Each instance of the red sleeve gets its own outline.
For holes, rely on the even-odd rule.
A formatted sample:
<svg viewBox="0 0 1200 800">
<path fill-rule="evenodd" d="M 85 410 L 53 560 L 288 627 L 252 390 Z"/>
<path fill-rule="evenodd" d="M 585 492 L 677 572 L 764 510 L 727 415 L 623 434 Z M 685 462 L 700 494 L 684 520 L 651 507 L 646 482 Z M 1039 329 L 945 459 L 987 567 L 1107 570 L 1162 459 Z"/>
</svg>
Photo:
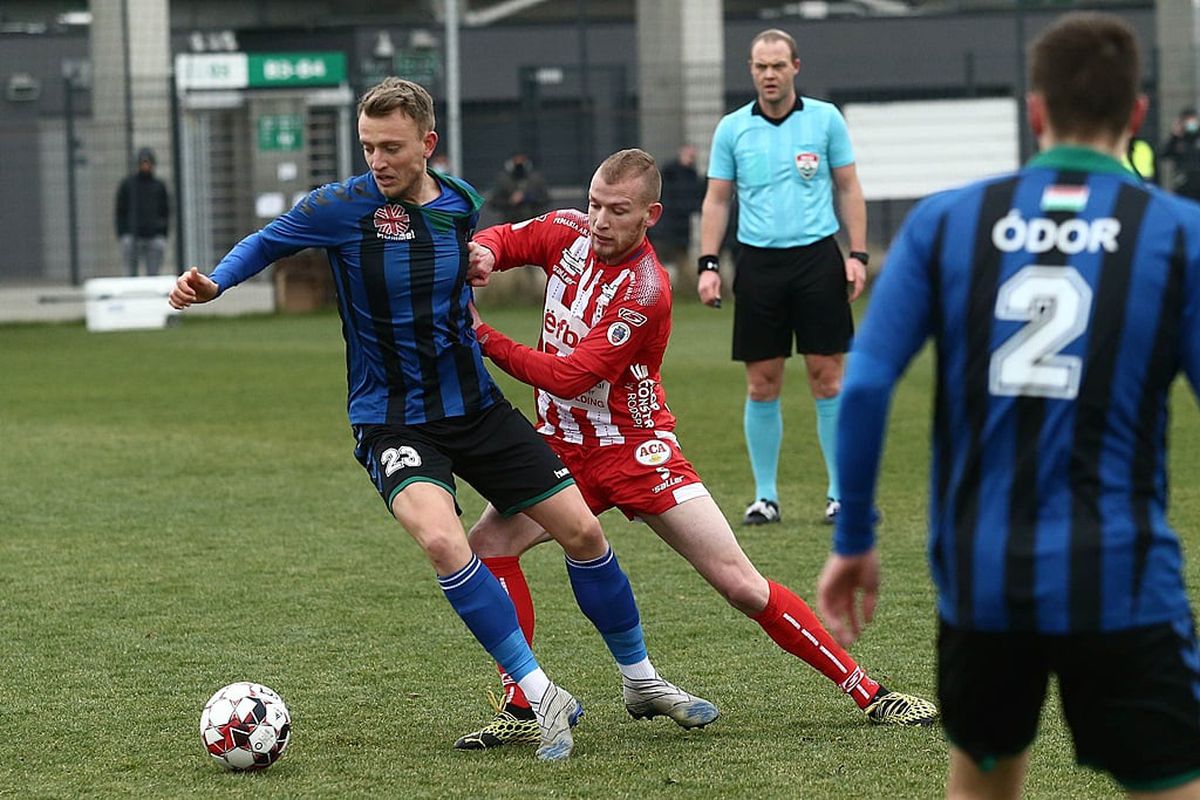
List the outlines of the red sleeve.
<svg viewBox="0 0 1200 800">
<path fill-rule="evenodd" d="M 623 301 L 613 303 L 570 355 L 565 360 L 575 360 L 579 367 L 605 380 L 615 382 L 643 352 L 658 339 L 662 325 L 670 320 L 670 301 L 644 305 L 635 298 L 627 298 Z"/>
<path fill-rule="evenodd" d="M 546 390 L 559 397 L 576 397 L 603 380 L 615 382 L 643 350 L 644 344 L 654 341 L 664 320 L 670 320 L 670 302 L 655 302 L 649 306 L 643 305 L 636 296 L 610 306 L 570 355 L 561 356 L 544 353 L 514 341 L 486 324 L 480 326 L 477 333 L 483 353 L 508 374 L 527 384 Z"/>
<path fill-rule="evenodd" d="M 492 252 L 496 260 L 495 270 L 501 271 L 525 265 L 536 265 L 548 270 L 557 259 L 562 250 L 587 232 L 587 217 L 576 210 L 559 210 L 521 222 L 490 227 L 476 233 L 472 239 Z"/>
<path fill-rule="evenodd" d="M 559 397 L 576 397 L 599 383 L 602 378 L 584 367 L 571 356 L 562 357 L 538 351 L 528 346 L 515 341 L 484 323 L 475 330 L 483 353 L 505 372 L 520 381 L 534 387 L 543 389 Z"/>
</svg>

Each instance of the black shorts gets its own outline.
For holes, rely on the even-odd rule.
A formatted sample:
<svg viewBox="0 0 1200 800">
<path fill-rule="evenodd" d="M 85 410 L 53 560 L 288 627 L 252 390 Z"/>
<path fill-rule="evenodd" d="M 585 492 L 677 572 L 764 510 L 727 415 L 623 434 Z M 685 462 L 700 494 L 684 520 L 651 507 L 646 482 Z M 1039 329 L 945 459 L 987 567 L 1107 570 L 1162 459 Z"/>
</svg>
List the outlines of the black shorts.
<svg viewBox="0 0 1200 800">
<path fill-rule="evenodd" d="M 946 737 L 986 772 L 997 759 L 1018 755 L 1033 743 L 1050 673 L 1057 674 L 1064 717 L 1072 733 L 1077 763 L 1108 772 L 1128 791 L 1153 791 L 1178 786 L 1200 776 L 1200 656 L 1190 616 L 1177 622 L 1116 632 L 1049 635 L 1022 632 L 996 633 L 962 630 L 941 622 L 938 641 L 938 691 Z"/>
<path fill-rule="evenodd" d="M 355 456 L 367 471 L 389 510 L 395 495 L 413 482 L 427 482 L 442 486 L 453 496 L 456 492 L 455 475 L 461 477 L 504 515 L 512 515 L 540 502 L 574 483 L 569 471 L 525 418 L 506 401 L 502 400 L 484 411 L 471 416 L 450 418 L 413 426 L 395 424 L 353 425 L 356 441 Z"/>
<path fill-rule="evenodd" d="M 796 353 L 829 355 L 848 352 L 854 326 L 845 274 L 845 263 L 836 240 L 831 236 L 805 246 L 790 248 L 762 248 L 743 245 L 737 260 L 733 286 L 735 300 L 732 356 L 734 360 L 749 362 L 791 356 L 794 337 Z"/>
</svg>

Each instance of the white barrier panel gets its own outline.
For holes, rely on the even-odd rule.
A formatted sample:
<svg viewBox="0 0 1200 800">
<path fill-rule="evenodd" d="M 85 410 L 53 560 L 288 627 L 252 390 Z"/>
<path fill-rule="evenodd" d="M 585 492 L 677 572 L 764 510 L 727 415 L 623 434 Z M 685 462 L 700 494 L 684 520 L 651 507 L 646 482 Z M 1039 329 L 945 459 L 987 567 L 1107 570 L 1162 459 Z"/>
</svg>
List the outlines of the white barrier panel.
<svg viewBox="0 0 1200 800">
<path fill-rule="evenodd" d="M 984 98 L 866 104 L 849 104 L 844 108 L 856 156 L 857 171 L 867 200 L 911 199 L 993 175 L 1014 170 L 1019 166 L 1018 117 L 1017 99 L 1009 98 Z"/>
<path fill-rule="evenodd" d="M 161 276 L 104 278 L 87 280 L 84 285 L 86 318 L 86 326 L 89 331 L 103 331 L 165 328 L 169 318 L 180 313 L 168 305 L 167 297 L 177 281 L 173 274 Z"/>
</svg>

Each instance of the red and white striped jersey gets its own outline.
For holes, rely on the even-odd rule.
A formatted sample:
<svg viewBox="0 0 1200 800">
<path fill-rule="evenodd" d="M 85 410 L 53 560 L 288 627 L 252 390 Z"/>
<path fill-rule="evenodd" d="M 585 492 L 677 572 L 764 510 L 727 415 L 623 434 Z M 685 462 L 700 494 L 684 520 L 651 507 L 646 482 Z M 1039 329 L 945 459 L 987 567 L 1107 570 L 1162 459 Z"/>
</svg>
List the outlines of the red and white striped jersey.
<svg viewBox="0 0 1200 800">
<path fill-rule="evenodd" d="M 602 446 L 653 438 L 674 430 L 675 420 L 665 402 L 660 371 L 671 327 L 671 297 L 669 279 L 647 239 L 619 264 L 605 264 L 593 256 L 586 215 L 574 210 L 560 210 L 523 222 L 492 227 L 478 233 L 474 239 L 496 256 L 496 269 L 502 270 L 524 265 L 539 265 L 547 274 L 543 322 L 537 350 L 522 345 L 483 324 L 477 332 L 484 353 L 504 371 L 535 387 L 538 432 L 572 444 Z"/>
</svg>

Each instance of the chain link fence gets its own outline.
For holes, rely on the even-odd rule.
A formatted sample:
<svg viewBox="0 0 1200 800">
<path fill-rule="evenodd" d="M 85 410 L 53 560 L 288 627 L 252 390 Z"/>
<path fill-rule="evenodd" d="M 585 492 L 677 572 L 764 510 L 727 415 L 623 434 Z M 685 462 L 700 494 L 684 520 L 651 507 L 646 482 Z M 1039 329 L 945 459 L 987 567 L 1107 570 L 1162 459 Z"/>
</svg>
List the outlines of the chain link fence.
<svg viewBox="0 0 1200 800">
<path fill-rule="evenodd" d="M 166 185 L 167 226 L 160 269 L 168 273 L 193 264 L 209 269 L 231 246 L 315 186 L 364 169 L 354 132 L 353 101 L 367 77 L 357 65 L 367 60 L 361 52 L 339 51 L 349 68 L 338 86 L 179 92 L 168 77 L 144 77 L 137 42 L 127 53 L 114 31 L 55 33 L 36 35 L 0 31 L 0 186 L 0 241 L 17 244 L 0 257 L 0 286 L 78 284 L 90 278 L 131 274 L 117 231 L 146 221 L 127 209 L 124 227 L 118 217 L 118 189 L 135 170 L 138 150 L 153 149 L 155 176 Z M 505 61 L 512 68 L 491 97 L 470 91 L 462 106 L 462 175 L 488 195 L 506 160 L 518 151 L 527 154 L 550 186 L 552 207 L 581 206 L 590 174 L 601 159 L 619 148 L 642 145 L 647 132 L 670 131 L 654 153 L 664 164 L 684 142 L 698 145 L 702 175 L 712 130 L 721 114 L 754 98 L 741 50 L 764 23 L 755 20 L 727 22 L 724 75 L 716 76 L 710 65 L 684 66 L 670 100 L 643 104 L 638 87 L 656 76 L 639 76 L 632 26 L 604 29 L 601 42 L 628 40 L 628 48 L 593 47 L 587 62 L 571 61 L 537 44 Z M 949 17 L 830 23 L 826 28 L 799 28 L 803 60 L 800 91 L 847 105 L 958 98 L 1010 98 L 1018 107 L 1021 50 L 1011 18 L 994 14 L 988 19 Z M 872 244 L 884 248 L 913 198 L 896 197 L 871 203 Z M 688 91 L 711 88 L 718 79 L 725 88 L 711 110 L 695 103 Z M 1161 54 L 1149 50 L 1146 89 L 1155 104 Z M 1143 136 L 1156 145 L 1166 136 L 1152 115 Z M 1139 26 L 1153 30 L 1153 10 L 1141 10 Z M 173 31 L 175 50 L 188 49 L 188 36 Z M 537 35 L 549 42 L 563 33 L 549 26 Z M 373 32 L 335 40 L 376 42 Z M 481 222 L 498 221 L 496 209 L 488 206 Z M 444 138 L 447 115 L 438 108 Z"/>
</svg>

